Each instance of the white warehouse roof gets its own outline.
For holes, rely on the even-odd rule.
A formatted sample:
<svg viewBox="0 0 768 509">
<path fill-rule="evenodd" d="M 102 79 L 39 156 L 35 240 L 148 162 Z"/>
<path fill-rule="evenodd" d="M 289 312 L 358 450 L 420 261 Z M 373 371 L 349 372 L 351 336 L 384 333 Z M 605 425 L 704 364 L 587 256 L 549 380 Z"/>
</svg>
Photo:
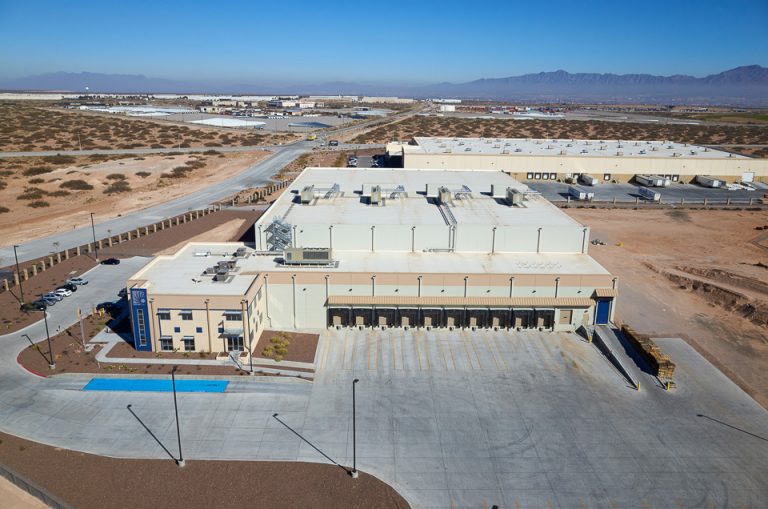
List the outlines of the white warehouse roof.
<svg viewBox="0 0 768 509">
<path fill-rule="evenodd" d="M 402 145 L 405 153 L 441 154 L 448 153 L 458 154 L 542 156 L 563 156 L 612 157 L 616 156 L 645 158 L 676 157 L 699 159 L 747 158 L 743 156 L 700 146 L 666 141 L 581 140 L 567 139 L 496 138 L 415 137 L 415 145 Z"/>
</svg>

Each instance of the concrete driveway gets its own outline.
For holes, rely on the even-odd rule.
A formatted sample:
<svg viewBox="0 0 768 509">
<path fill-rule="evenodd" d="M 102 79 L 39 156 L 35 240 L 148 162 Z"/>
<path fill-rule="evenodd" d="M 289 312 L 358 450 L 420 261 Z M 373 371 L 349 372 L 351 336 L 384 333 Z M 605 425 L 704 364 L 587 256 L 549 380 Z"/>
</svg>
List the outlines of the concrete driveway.
<svg viewBox="0 0 768 509">
<path fill-rule="evenodd" d="M 768 496 L 768 413 L 680 340 L 662 340 L 662 346 L 678 364 L 678 390 L 666 393 L 651 376 L 640 373 L 643 389 L 634 392 L 594 347 L 573 334 L 491 332 L 391 331 L 323 331 L 317 355 L 319 370 L 314 383 L 291 379 L 237 378 L 223 394 L 179 394 L 182 439 L 186 459 L 290 460 L 328 462 L 315 448 L 342 465 L 352 464 L 351 382 L 358 377 L 357 466 L 394 485 L 415 507 L 615 507 L 758 507 Z M 170 394 L 82 392 L 90 376 L 61 376 L 43 380 L 23 373 L 12 361 L 23 343 L 14 338 L 0 337 L 2 368 L 0 379 L 0 429 L 52 445 L 112 456 L 170 458 L 126 408 L 128 404 L 169 450 L 177 453 L 172 401 Z M 621 351 L 625 364 L 632 363 Z"/>
</svg>

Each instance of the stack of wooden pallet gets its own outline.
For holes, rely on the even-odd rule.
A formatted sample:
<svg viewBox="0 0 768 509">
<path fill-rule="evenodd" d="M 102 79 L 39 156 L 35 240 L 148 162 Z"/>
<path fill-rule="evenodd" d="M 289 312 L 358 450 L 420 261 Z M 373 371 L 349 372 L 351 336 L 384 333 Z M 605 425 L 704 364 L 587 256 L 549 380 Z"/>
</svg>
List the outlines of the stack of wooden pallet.
<svg viewBox="0 0 768 509">
<path fill-rule="evenodd" d="M 671 360 L 669 356 L 662 353 L 660 348 L 653 341 L 649 336 L 639 333 L 627 325 L 622 325 L 622 332 L 637 349 L 641 355 L 649 364 L 659 378 L 669 380 L 673 378 L 676 365 Z"/>
</svg>

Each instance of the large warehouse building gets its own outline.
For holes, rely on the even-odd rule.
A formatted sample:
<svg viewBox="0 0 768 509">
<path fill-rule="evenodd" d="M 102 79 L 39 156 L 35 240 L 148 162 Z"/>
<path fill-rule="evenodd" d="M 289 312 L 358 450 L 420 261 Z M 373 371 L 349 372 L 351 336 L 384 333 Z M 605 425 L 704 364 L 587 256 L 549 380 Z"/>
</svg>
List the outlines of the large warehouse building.
<svg viewBox="0 0 768 509">
<path fill-rule="evenodd" d="M 451 169 L 473 168 L 503 171 L 520 180 L 557 180 L 587 174 L 601 181 L 628 182 L 638 175 L 661 175 L 674 182 L 691 182 L 698 176 L 708 176 L 730 182 L 768 182 L 768 159 L 752 158 L 699 146 L 663 141 L 612 141 L 600 140 L 474 138 L 436 138 L 418 137 L 407 143 L 391 143 L 387 145 L 387 156 L 402 159 L 404 168 Z"/>
<path fill-rule="evenodd" d="M 209 244 L 191 243 L 172 256 L 159 256 L 128 281 L 132 320 L 137 348 L 147 350 L 235 350 L 247 348 L 263 328 L 292 329 L 322 329 L 327 327 L 532 328 L 559 331 L 573 330 L 583 324 L 606 323 L 613 317 L 617 280 L 588 255 L 589 230 L 505 173 L 495 171 L 308 168 L 255 224 L 255 246 L 238 243 Z"/>
</svg>

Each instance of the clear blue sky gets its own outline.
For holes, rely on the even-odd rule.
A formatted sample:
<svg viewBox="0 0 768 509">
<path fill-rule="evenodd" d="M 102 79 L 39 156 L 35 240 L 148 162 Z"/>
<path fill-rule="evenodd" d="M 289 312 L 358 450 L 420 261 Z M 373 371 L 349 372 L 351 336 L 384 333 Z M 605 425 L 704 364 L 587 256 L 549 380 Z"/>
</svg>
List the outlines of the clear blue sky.
<svg viewBox="0 0 768 509">
<path fill-rule="evenodd" d="M 314 83 L 328 81 L 355 81 L 363 83 L 431 83 L 443 81 L 467 81 L 482 77 L 498 77 L 561 69 L 573 72 L 596 72 L 706 75 L 749 63 L 768 66 L 768 0 L 564 1 L 363 1 L 182 1 L 66 1 L 0 0 L 0 79 L 58 71 L 142 74 L 153 77 L 223 83 Z"/>
</svg>

